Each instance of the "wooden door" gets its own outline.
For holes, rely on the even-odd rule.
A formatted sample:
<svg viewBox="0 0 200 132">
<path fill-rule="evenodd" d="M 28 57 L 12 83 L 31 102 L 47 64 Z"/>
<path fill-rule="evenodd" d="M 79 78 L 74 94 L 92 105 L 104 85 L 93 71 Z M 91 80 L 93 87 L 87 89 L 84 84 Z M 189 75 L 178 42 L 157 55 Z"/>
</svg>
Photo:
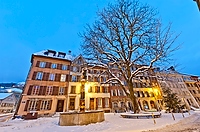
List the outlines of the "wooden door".
<svg viewBox="0 0 200 132">
<path fill-rule="evenodd" d="M 94 98 L 90 98 L 90 110 L 94 110 Z"/>
<path fill-rule="evenodd" d="M 58 100 L 57 105 L 56 113 L 57 112 L 63 112 L 64 100 Z"/>
</svg>

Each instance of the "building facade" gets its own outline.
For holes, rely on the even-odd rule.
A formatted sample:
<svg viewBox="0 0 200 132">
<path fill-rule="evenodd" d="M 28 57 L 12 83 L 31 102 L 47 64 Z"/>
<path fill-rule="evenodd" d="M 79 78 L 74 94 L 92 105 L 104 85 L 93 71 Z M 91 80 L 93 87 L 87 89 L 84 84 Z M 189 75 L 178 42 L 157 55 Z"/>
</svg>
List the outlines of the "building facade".
<svg viewBox="0 0 200 132">
<path fill-rule="evenodd" d="M 72 58 L 71 55 L 67 55 L 66 53 L 58 52 L 51 50 L 47 50 L 32 54 L 30 71 L 29 71 L 21 99 L 17 113 L 19 115 L 27 115 L 27 113 L 36 112 L 40 115 L 52 115 L 56 113 L 57 112 L 63 112 L 67 110 L 67 97 L 69 81 L 69 77 L 71 61 Z"/>
</svg>

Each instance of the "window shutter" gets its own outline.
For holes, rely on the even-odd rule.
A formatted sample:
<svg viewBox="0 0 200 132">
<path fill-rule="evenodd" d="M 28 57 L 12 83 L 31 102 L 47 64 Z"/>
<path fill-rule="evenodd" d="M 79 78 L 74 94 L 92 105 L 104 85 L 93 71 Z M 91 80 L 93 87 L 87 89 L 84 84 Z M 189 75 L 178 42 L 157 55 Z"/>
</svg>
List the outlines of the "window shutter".
<svg viewBox="0 0 200 132">
<path fill-rule="evenodd" d="M 39 93 L 38 95 L 42 95 L 44 87 L 45 86 L 40 86 Z"/>
<path fill-rule="evenodd" d="M 62 64 L 58 64 L 57 69 L 62 70 Z"/>
<path fill-rule="evenodd" d="M 66 75 L 66 82 L 69 82 L 69 75 Z"/>
<path fill-rule="evenodd" d="M 60 81 L 61 75 L 62 74 L 58 74 L 56 73 L 55 77 L 55 81 Z"/>
<path fill-rule="evenodd" d="M 105 93 L 105 88 L 106 87 L 102 86 L 102 92 Z"/>
<path fill-rule="evenodd" d="M 64 95 L 67 95 L 68 93 L 68 87 L 65 87 L 64 90 Z"/>
<path fill-rule="evenodd" d="M 39 67 L 40 63 L 40 61 L 37 61 L 36 66 L 37 67 Z"/>
<path fill-rule="evenodd" d="M 39 99 L 38 104 L 36 111 L 39 111 L 40 110 L 41 100 L 40 101 Z"/>
<path fill-rule="evenodd" d="M 27 100 L 26 103 L 24 110 L 24 111 L 28 111 L 27 110 L 29 104 L 29 100 Z"/>
<path fill-rule="evenodd" d="M 98 108 L 98 98 L 96 98 L 96 111 Z"/>
<path fill-rule="evenodd" d="M 109 100 L 109 107 L 112 108 L 112 105 L 110 97 Z"/>
<path fill-rule="evenodd" d="M 55 86 L 53 86 L 53 95 L 58 95 L 59 89 L 59 87 Z"/>
<path fill-rule="evenodd" d="M 33 87 L 33 85 L 30 85 L 28 90 L 27 95 L 31 95 Z"/>
<path fill-rule="evenodd" d="M 43 75 L 42 80 L 44 81 L 46 78 L 46 74 L 48 73 L 44 72 Z"/>
<path fill-rule="evenodd" d="M 36 78 L 37 72 L 34 72 L 32 78 L 32 80 L 35 80 Z"/>
<path fill-rule="evenodd" d="M 43 86 L 42 96 L 43 95 L 47 94 L 46 93 L 47 86 Z"/>
<path fill-rule="evenodd" d="M 102 98 L 102 108 L 105 108 L 105 98 Z"/>
</svg>

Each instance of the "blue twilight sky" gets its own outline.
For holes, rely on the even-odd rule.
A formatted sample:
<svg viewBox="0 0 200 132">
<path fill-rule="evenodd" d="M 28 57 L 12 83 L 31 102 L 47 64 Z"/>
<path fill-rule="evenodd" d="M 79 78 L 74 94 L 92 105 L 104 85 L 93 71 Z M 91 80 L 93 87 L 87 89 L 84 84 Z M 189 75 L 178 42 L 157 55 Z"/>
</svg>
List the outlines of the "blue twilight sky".
<svg viewBox="0 0 200 132">
<path fill-rule="evenodd" d="M 72 50 L 72 54 L 80 54 L 80 46 L 81 40 L 77 33 L 82 32 L 86 23 L 92 23 L 96 16 L 96 10 L 104 8 L 109 2 L 113 2 L 116 0 L 42 0 L 1 0 L 0 3 L 0 82 L 10 82 L 25 81 L 30 65 L 30 58 L 32 53 L 47 49 L 52 49 L 58 51 L 68 52 L 68 50 Z M 191 0 L 140 0 L 147 3 L 158 9 L 160 17 L 162 18 L 163 23 L 167 24 L 169 22 L 173 22 L 172 30 L 177 33 L 181 33 L 181 35 L 177 41 L 177 43 L 182 43 L 181 49 L 173 56 L 178 64 L 178 71 L 189 74 L 200 75 L 200 13 L 195 2 Z"/>
</svg>

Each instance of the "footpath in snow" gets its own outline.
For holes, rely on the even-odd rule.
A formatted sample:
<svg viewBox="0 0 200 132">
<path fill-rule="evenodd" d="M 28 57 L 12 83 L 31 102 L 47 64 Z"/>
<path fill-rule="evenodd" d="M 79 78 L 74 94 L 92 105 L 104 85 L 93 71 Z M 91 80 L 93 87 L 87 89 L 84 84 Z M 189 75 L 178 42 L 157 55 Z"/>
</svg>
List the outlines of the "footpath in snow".
<svg viewBox="0 0 200 132">
<path fill-rule="evenodd" d="M 181 120 L 183 120 L 187 121 L 187 118 L 192 115 L 196 113 L 197 112 L 190 112 L 190 116 L 189 113 L 184 113 L 185 118 L 184 119 L 181 113 L 176 113 L 174 114 L 176 119 L 175 122 L 172 118 L 172 115 L 168 113 L 162 113 L 162 114 L 161 118 L 155 118 L 156 124 L 154 124 L 154 122 L 152 118 L 146 119 L 130 119 L 122 118 L 118 112 L 117 114 L 111 113 L 105 113 L 105 121 L 100 123 L 92 124 L 81 126 L 59 126 L 58 121 L 59 121 L 59 117 L 49 117 L 39 118 L 36 120 L 25 120 L 19 119 L 11 120 L 11 119 L 6 122 L 0 122 L 0 131 L 3 132 L 55 132 L 105 132 L 138 132 L 157 129 L 160 128 L 176 123 Z"/>
</svg>

